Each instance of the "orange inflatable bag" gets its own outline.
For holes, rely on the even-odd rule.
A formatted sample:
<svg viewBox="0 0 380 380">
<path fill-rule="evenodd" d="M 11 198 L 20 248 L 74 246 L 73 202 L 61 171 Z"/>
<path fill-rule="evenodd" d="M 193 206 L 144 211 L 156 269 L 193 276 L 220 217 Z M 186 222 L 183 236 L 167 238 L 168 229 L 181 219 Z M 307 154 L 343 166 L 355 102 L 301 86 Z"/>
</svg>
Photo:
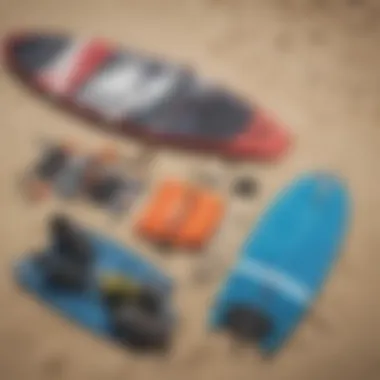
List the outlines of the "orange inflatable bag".
<svg viewBox="0 0 380 380">
<path fill-rule="evenodd" d="M 169 241 L 173 233 L 173 230 L 178 223 L 177 219 L 181 218 L 184 211 L 185 204 L 183 201 L 185 198 L 186 188 L 178 181 L 167 181 L 160 187 L 146 208 L 141 219 L 138 221 L 137 226 L 138 231 L 147 238 L 160 241 Z"/>
<path fill-rule="evenodd" d="M 176 238 L 179 245 L 183 245 L 190 248 L 199 249 L 209 240 L 216 231 L 219 226 L 224 213 L 224 205 L 221 198 L 218 195 L 206 190 L 195 189 L 195 196 L 196 198 L 195 207 L 191 208 L 189 213 L 178 229 Z"/>
<path fill-rule="evenodd" d="M 224 213 L 224 203 L 219 195 L 209 190 L 184 182 L 169 180 L 161 185 L 154 197 L 150 201 L 136 225 L 139 233 L 146 238 L 155 242 L 163 242 L 182 247 L 191 248 L 201 248 L 213 235 L 220 223 Z"/>
</svg>

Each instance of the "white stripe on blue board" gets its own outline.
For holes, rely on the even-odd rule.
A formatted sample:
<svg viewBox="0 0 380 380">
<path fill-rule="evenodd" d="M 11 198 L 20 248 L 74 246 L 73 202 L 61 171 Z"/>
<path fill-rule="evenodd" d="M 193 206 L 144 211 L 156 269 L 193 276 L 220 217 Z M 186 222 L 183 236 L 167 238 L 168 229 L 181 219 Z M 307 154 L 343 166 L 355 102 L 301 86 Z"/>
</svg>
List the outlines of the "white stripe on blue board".
<svg viewBox="0 0 380 380">
<path fill-rule="evenodd" d="M 234 273 L 251 278 L 260 283 L 264 287 L 275 290 L 279 293 L 285 296 L 295 302 L 303 305 L 309 303 L 312 297 L 312 293 L 307 285 L 291 277 L 286 274 L 256 260 L 244 260 L 235 268 Z"/>
</svg>

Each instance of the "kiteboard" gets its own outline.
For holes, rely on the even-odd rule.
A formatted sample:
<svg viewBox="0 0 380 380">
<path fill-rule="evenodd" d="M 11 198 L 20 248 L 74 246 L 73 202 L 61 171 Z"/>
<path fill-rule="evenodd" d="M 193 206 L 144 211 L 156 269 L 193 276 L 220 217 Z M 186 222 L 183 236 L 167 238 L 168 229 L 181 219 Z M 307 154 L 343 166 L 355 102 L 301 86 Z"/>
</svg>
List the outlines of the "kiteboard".
<svg viewBox="0 0 380 380">
<path fill-rule="evenodd" d="M 169 349 L 176 318 L 176 314 L 171 304 L 171 297 L 173 290 L 173 281 L 161 270 L 135 252 L 106 237 L 83 228 L 61 216 L 55 216 L 49 226 L 51 242 L 49 246 L 39 252 L 29 254 L 16 263 L 14 274 L 17 283 L 25 290 L 34 295 L 48 307 L 57 311 L 63 316 L 101 337 L 105 337 L 126 347 L 132 347 L 137 350 Z"/>
<path fill-rule="evenodd" d="M 219 85 L 201 77 L 186 65 L 175 64 L 129 49 L 125 49 L 99 38 L 81 39 L 62 34 L 31 32 L 13 33 L 4 40 L 4 54 L 5 62 L 12 71 L 27 84 L 60 105 L 76 113 L 95 121 L 107 131 L 124 135 L 142 137 L 147 142 L 211 152 L 236 159 L 259 159 L 268 160 L 281 158 L 288 149 L 290 140 L 289 133 L 265 111 Z"/>
</svg>

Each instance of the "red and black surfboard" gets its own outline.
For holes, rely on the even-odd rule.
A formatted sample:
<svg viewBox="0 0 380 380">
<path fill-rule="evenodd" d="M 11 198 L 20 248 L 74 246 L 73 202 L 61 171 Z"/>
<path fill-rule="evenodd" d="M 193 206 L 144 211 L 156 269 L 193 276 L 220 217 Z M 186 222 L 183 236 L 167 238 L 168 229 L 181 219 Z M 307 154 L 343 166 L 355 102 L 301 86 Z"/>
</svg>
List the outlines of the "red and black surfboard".
<svg viewBox="0 0 380 380">
<path fill-rule="evenodd" d="M 121 49 L 104 40 L 98 39 L 81 40 L 62 35 L 34 33 L 11 34 L 4 42 L 5 58 L 8 67 L 29 85 L 78 113 L 102 122 L 103 126 L 111 131 L 127 135 L 138 135 L 154 142 L 210 151 L 226 156 L 245 159 L 255 158 L 266 159 L 280 158 L 286 151 L 289 144 L 289 135 L 280 125 L 273 120 L 260 108 L 254 107 L 218 85 L 208 82 L 186 67 L 176 65 L 135 52 Z"/>
</svg>

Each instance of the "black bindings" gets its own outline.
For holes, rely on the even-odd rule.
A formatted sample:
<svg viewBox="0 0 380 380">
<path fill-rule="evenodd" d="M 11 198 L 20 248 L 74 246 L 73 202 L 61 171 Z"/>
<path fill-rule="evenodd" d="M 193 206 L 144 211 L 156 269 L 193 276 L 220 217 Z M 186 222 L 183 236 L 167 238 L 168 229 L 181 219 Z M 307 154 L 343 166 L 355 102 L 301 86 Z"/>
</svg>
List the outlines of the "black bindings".
<svg viewBox="0 0 380 380">
<path fill-rule="evenodd" d="M 55 216 L 50 223 L 50 232 L 52 240 L 52 249 L 46 253 L 37 257 L 36 263 L 42 269 L 45 279 L 47 285 L 56 289 L 76 291 L 85 291 L 89 283 L 92 271 L 93 252 L 91 245 L 84 232 L 63 216 Z"/>
</svg>

